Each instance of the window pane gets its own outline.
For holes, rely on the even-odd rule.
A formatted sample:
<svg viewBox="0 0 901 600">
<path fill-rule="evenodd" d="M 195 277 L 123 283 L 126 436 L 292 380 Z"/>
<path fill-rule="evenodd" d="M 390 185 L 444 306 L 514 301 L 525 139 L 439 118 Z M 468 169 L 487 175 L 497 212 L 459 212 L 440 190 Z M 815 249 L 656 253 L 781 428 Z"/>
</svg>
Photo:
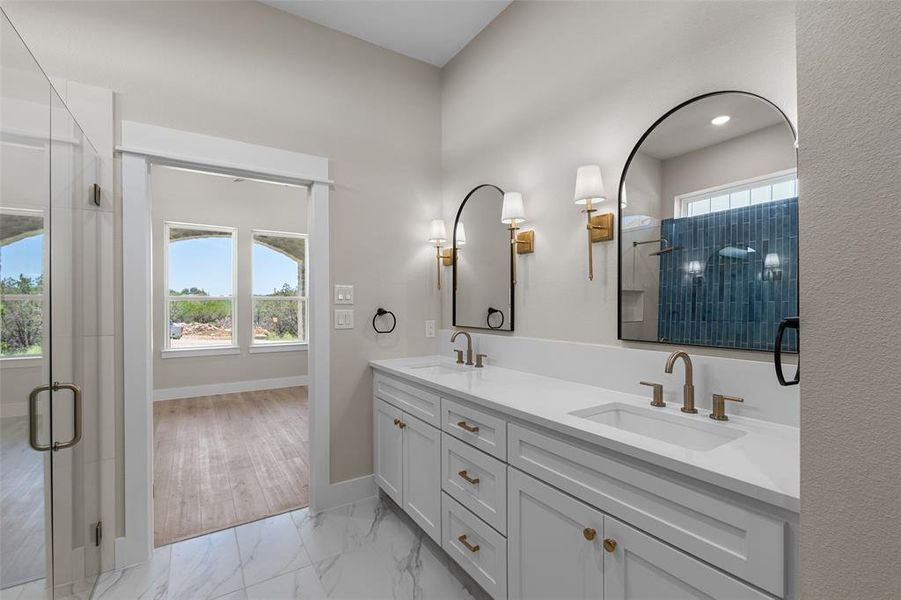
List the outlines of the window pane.
<svg viewBox="0 0 901 600">
<path fill-rule="evenodd" d="M 736 208 L 748 206 L 750 203 L 750 190 L 743 190 L 738 192 L 732 193 L 730 195 L 730 208 Z"/>
<path fill-rule="evenodd" d="M 729 209 L 729 195 L 725 194 L 711 198 L 710 203 L 710 212 L 720 211 Z"/>
<path fill-rule="evenodd" d="M 233 292 L 232 233 L 227 231 L 213 231 L 198 229 L 170 227 L 168 278 L 170 295 L 231 296 Z"/>
<path fill-rule="evenodd" d="M 43 257 L 44 251 L 43 217 L 39 215 L 4 212 L 0 216 L 2 223 L 2 242 L 0 242 L 0 280 L 2 280 L 3 293 L 23 294 L 40 293 L 42 289 Z"/>
<path fill-rule="evenodd" d="M 771 185 L 766 185 L 751 189 L 751 204 L 758 204 L 770 201 L 771 197 Z"/>
<path fill-rule="evenodd" d="M 0 356 L 5 357 L 13 356 L 36 355 L 41 355 L 42 317 L 42 303 L 40 297 L 32 299 L 6 299 L 0 300 Z"/>
<path fill-rule="evenodd" d="M 772 185 L 773 201 L 795 197 L 795 179 L 778 183 Z"/>
<path fill-rule="evenodd" d="M 297 237 L 259 234 L 255 234 L 253 248 L 253 272 L 252 293 L 256 296 L 305 296 L 305 269 L 306 239 Z"/>
<path fill-rule="evenodd" d="M 706 199 L 691 202 L 689 205 L 689 216 L 695 216 L 699 215 L 706 214 L 710 211 L 710 198 L 704 198 Z"/>
<path fill-rule="evenodd" d="M 304 301 L 288 298 L 271 297 L 254 299 L 253 318 L 253 343 L 258 344 L 296 342 L 305 342 Z"/>
<path fill-rule="evenodd" d="M 232 344 L 232 300 L 228 299 L 208 300 L 172 300 L 169 304 L 169 347 L 174 349 L 210 346 L 226 346 Z"/>
</svg>

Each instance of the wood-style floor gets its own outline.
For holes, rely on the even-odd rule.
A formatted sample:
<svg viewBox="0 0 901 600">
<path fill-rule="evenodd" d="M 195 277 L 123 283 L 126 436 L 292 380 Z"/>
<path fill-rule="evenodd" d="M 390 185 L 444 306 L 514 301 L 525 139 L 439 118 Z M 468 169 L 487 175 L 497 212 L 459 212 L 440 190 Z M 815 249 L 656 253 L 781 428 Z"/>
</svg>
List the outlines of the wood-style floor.
<svg viewBox="0 0 901 600">
<path fill-rule="evenodd" d="M 308 425 L 307 387 L 289 388 L 154 402 L 154 489 L 155 547 L 307 506 L 308 500 L 309 465 L 307 453 Z"/>
</svg>

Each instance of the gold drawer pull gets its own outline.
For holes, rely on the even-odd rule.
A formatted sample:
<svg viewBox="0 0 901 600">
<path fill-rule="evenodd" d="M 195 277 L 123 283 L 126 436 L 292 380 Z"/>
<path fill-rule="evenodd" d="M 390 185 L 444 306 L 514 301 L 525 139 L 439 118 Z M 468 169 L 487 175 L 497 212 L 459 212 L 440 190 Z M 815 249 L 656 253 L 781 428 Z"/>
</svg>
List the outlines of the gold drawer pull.
<svg viewBox="0 0 901 600">
<path fill-rule="evenodd" d="M 591 528 L 585 528 L 583 531 L 583 537 L 588 541 L 593 541 L 596 537 L 597 533 L 595 529 Z"/>
<path fill-rule="evenodd" d="M 479 427 L 470 425 L 465 421 L 458 421 L 457 426 L 471 433 L 479 433 Z"/>
<path fill-rule="evenodd" d="M 481 482 L 479 477 L 472 478 L 468 476 L 467 470 L 462 470 L 457 474 L 462 478 L 469 483 L 473 485 L 477 485 Z"/>
<path fill-rule="evenodd" d="M 405 428 L 407 425 L 405 422 L 401 421 L 400 421 L 398 425 L 401 429 Z"/>
<path fill-rule="evenodd" d="M 614 552 L 616 550 L 617 544 L 616 540 L 609 538 L 605 538 L 603 542 L 603 546 L 606 551 L 610 553 Z"/>
<path fill-rule="evenodd" d="M 467 534 L 463 534 L 458 537 L 458 539 L 470 552 L 474 553 L 479 552 L 480 548 L 479 544 L 473 545 L 468 542 Z"/>
<path fill-rule="evenodd" d="M 401 422 L 400 419 L 395 418 L 394 421 L 393 420 L 395 426 L 399 426 L 400 422 Z"/>
</svg>

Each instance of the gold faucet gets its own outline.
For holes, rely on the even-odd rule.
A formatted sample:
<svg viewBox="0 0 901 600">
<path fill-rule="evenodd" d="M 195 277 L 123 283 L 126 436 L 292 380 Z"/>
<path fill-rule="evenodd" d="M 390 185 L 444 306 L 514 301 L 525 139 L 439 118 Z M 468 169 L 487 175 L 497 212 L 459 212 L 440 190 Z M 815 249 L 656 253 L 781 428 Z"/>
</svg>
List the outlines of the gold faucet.
<svg viewBox="0 0 901 600">
<path fill-rule="evenodd" d="M 465 364 L 469 366 L 474 365 L 473 360 L 472 339 L 470 334 L 466 331 L 458 330 L 453 335 L 451 339 L 452 344 L 460 334 L 464 335 L 467 339 L 466 360 Z M 462 363 L 462 350 L 457 350 L 457 363 Z"/>
<path fill-rule="evenodd" d="M 682 358 L 685 365 L 685 383 L 683 387 L 683 406 L 680 411 L 687 413 L 695 414 L 699 411 L 695 408 L 694 401 L 693 369 L 690 357 L 685 351 L 675 351 L 668 357 L 665 368 L 665 372 L 669 374 L 673 372 L 674 365 L 677 359 Z"/>
</svg>

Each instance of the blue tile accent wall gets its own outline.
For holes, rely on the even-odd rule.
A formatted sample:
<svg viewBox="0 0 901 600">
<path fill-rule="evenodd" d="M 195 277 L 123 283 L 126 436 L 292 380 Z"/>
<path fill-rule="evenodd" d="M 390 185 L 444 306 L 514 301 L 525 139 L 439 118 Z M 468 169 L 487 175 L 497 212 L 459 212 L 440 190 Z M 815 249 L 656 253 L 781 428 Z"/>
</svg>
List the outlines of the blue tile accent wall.
<svg viewBox="0 0 901 600">
<path fill-rule="evenodd" d="M 779 322 L 786 317 L 798 315 L 798 200 L 794 198 L 697 216 L 662 220 L 661 236 L 677 249 L 660 257 L 658 335 L 661 340 L 677 343 L 772 351 Z M 797 331 L 788 330 L 783 341 L 783 351 L 796 352 L 798 348 Z M 778 255 L 778 267 L 774 263 L 773 254 Z"/>
</svg>

